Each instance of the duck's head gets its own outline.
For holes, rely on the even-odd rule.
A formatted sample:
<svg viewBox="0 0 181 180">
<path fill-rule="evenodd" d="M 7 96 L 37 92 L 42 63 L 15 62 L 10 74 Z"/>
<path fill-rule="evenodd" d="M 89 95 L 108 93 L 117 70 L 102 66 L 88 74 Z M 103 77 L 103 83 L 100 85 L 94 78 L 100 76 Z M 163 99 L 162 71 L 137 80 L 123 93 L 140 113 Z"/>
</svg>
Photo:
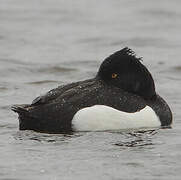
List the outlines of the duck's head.
<svg viewBox="0 0 181 180">
<path fill-rule="evenodd" d="M 155 89 L 155 85 L 152 77 L 150 73 L 146 67 L 141 63 L 141 58 L 136 57 L 135 53 L 130 49 L 126 47 L 126 48 L 116 52 L 105 59 L 101 65 L 98 72 L 97 76 L 110 85 L 112 85 L 122 89 L 128 92 L 139 95 L 145 99 L 150 99 L 154 98 L 156 94 Z"/>
</svg>

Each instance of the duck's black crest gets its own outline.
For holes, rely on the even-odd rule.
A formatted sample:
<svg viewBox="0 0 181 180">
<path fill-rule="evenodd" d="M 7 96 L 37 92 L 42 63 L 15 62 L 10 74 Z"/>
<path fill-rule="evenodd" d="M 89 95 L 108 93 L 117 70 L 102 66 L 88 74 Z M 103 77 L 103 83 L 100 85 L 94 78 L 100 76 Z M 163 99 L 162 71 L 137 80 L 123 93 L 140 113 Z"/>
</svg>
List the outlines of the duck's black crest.
<svg viewBox="0 0 181 180">
<path fill-rule="evenodd" d="M 121 50 L 116 52 L 117 53 L 120 55 L 123 54 L 121 55 L 125 55 L 129 57 L 130 57 L 136 61 L 143 61 L 142 58 L 143 57 L 137 57 L 136 53 L 131 49 L 127 47 L 126 47 L 122 49 Z"/>
<path fill-rule="evenodd" d="M 102 78 L 105 81 L 110 84 L 118 87 L 128 92 L 130 92 L 138 95 L 144 98 L 145 99 L 149 99 L 154 97 L 156 93 L 155 92 L 155 85 L 152 77 L 150 73 L 146 67 L 141 63 L 142 59 L 143 58 L 138 58 L 133 50 L 132 50 L 127 47 L 126 47 L 116 52 L 105 59 L 101 65 L 99 69 L 98 76 Z M 112 74 L 116 74 L 118 78 L 114 79 L 112 78 Z"/>
<path fill-rule="evenodd" d="M 118 51 L 117 51 L 109 56 L 110 57 L 107 57 L 103 63 L 110 63 L 112 61 L 117 61 L 115 62 L 122 61 L 118 63 L 122 63 L 123 65 L 123 63 L 128 64 L 130 62 L 135 63 L 135 65 L 136 67 L 136 64 L 140 64 L 140 61 L 144 61 L 142 59 L 142 57 L 138 57 L 135 52 L 131 49 L 127 47 L 126 47 L 122 49 Z"/>
</svg>

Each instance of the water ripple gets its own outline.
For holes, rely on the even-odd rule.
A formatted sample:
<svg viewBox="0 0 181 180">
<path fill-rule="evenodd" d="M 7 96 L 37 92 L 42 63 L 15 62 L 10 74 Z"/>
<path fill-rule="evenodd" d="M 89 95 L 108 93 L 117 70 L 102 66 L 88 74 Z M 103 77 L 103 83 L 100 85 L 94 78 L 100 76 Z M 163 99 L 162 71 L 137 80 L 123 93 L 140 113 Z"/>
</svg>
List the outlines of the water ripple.
<svg viewBox="0 0 181 180">
<path fill-rule="evenodd" d="M 173 44 L 170 42 L 164 39 L 151 37 L 134 37 L 134 38 L 119 40 L 118 41 L 116 40 L 111 43 L 112 46 L 119 46 L 125 44 L 129 46 L 130 44 L 130 46 L 143 47 L 173 47 Z"/>
<path fill-rule="evenodd" d="M 53 83 L 59 83 L 59 84 L 63 82 L 52 80 L 41 80 L 43 81 L 38 81 L 28 82 L 25 84 L 35 85 L 39 85 Z"/>
<path fill-rule="evenodd" d="M 72 138 L 78 137 L 82 135 L 81 134 L 75 133 L 59 134 L 49 134 L 39 133 L 34 131 L 28 130 L 24 131 L 19 131 L 13 135 L 16 140 L 25 140 L 25 141 L 29 140 L 46 143 L 56 143 L 61 144 L 62 142 L 66 142 L 66 143 Z"/>
<path fill-rule="evenodd" d="M 133 132 L 132 132 L 124 134 L 126 138 L 120 141 L 119 141 L 116 143 L 114 145 L 122 147 L 142 147 L 154 145 L 153 141 L 152 143 L 152 138 L 156 133 L 157 135 L 157 130 L 141 130 L 143 131 Z"/>
<path fill-rule="evenodd" d="M 67 72 L 76 71 L 76 69 L 75 68 L 71 68 L 60 66 L 55 66 L 43 67 L 43 66 L 32 70 L 36 70 L 37 72 L 44 73 L 61 73 L 64 72 L 62 73 Z"/>
</svg>

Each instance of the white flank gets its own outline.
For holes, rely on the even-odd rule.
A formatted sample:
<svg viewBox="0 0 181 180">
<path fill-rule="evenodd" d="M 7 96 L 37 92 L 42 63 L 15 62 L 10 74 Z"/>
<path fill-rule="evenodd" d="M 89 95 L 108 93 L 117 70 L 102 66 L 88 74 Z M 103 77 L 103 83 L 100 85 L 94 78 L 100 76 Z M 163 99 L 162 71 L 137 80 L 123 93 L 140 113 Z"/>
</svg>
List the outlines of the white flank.
<svg viewBox="0 0 181 180">
<path fill-rule="evenodd" d="M 78 111 L 74 116 L 72 121 L 73 129 L 76 131 L 95 131 L 116 130 L 130 129 L 145 128 L 149 128 L 162 126 L 161 125 L 159 118 L 156 114 L 151 107 L 147 106 L 143 109 L 137 112 L 133 113 L 129 113 L 117 110 L 111 107 L 103 105 L 94 105 L 96 106 L 88 107 L 84 108 Z"/>
</svg>

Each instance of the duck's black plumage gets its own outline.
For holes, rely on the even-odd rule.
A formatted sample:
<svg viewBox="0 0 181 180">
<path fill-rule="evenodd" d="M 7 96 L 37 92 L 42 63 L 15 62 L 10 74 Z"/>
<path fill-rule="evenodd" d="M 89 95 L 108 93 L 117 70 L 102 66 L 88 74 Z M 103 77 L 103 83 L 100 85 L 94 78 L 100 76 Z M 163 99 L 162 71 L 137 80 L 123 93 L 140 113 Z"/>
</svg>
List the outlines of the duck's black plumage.
<svg viewBox="0 0 181 180">
<path fill-rule="evenodd" d="M 135 55 L 129 48 L 125 48 L 119 51 L 118 51 L 104 60 L 100 67 L 96 77 L 88 80 L 77 82 L 63 86 L 59 86 L 59 87 L 50 91 L 46 94 L 37 98 L 29 105 L 13 105 L 11 109 L 19 114 L 19 126 L 21 130 L 27 130 L 25 129 L 40 131 L 40 132 L 57 133 L 70 131 L 72 130 L 71 121 L 76 112 L 83 108 L 95 105 L 106 105 L 125 112 L 130 112 L 130 113 L 138 111 L 149 105 L 156 113 L 159 116 L 162 126 L 167 126 L 171 124 L 172 120 L 172 114 L 168 105 L 160 96 L 156 94 L 154 82 L 152 76 L 146 68 Z"/>
</svg>

